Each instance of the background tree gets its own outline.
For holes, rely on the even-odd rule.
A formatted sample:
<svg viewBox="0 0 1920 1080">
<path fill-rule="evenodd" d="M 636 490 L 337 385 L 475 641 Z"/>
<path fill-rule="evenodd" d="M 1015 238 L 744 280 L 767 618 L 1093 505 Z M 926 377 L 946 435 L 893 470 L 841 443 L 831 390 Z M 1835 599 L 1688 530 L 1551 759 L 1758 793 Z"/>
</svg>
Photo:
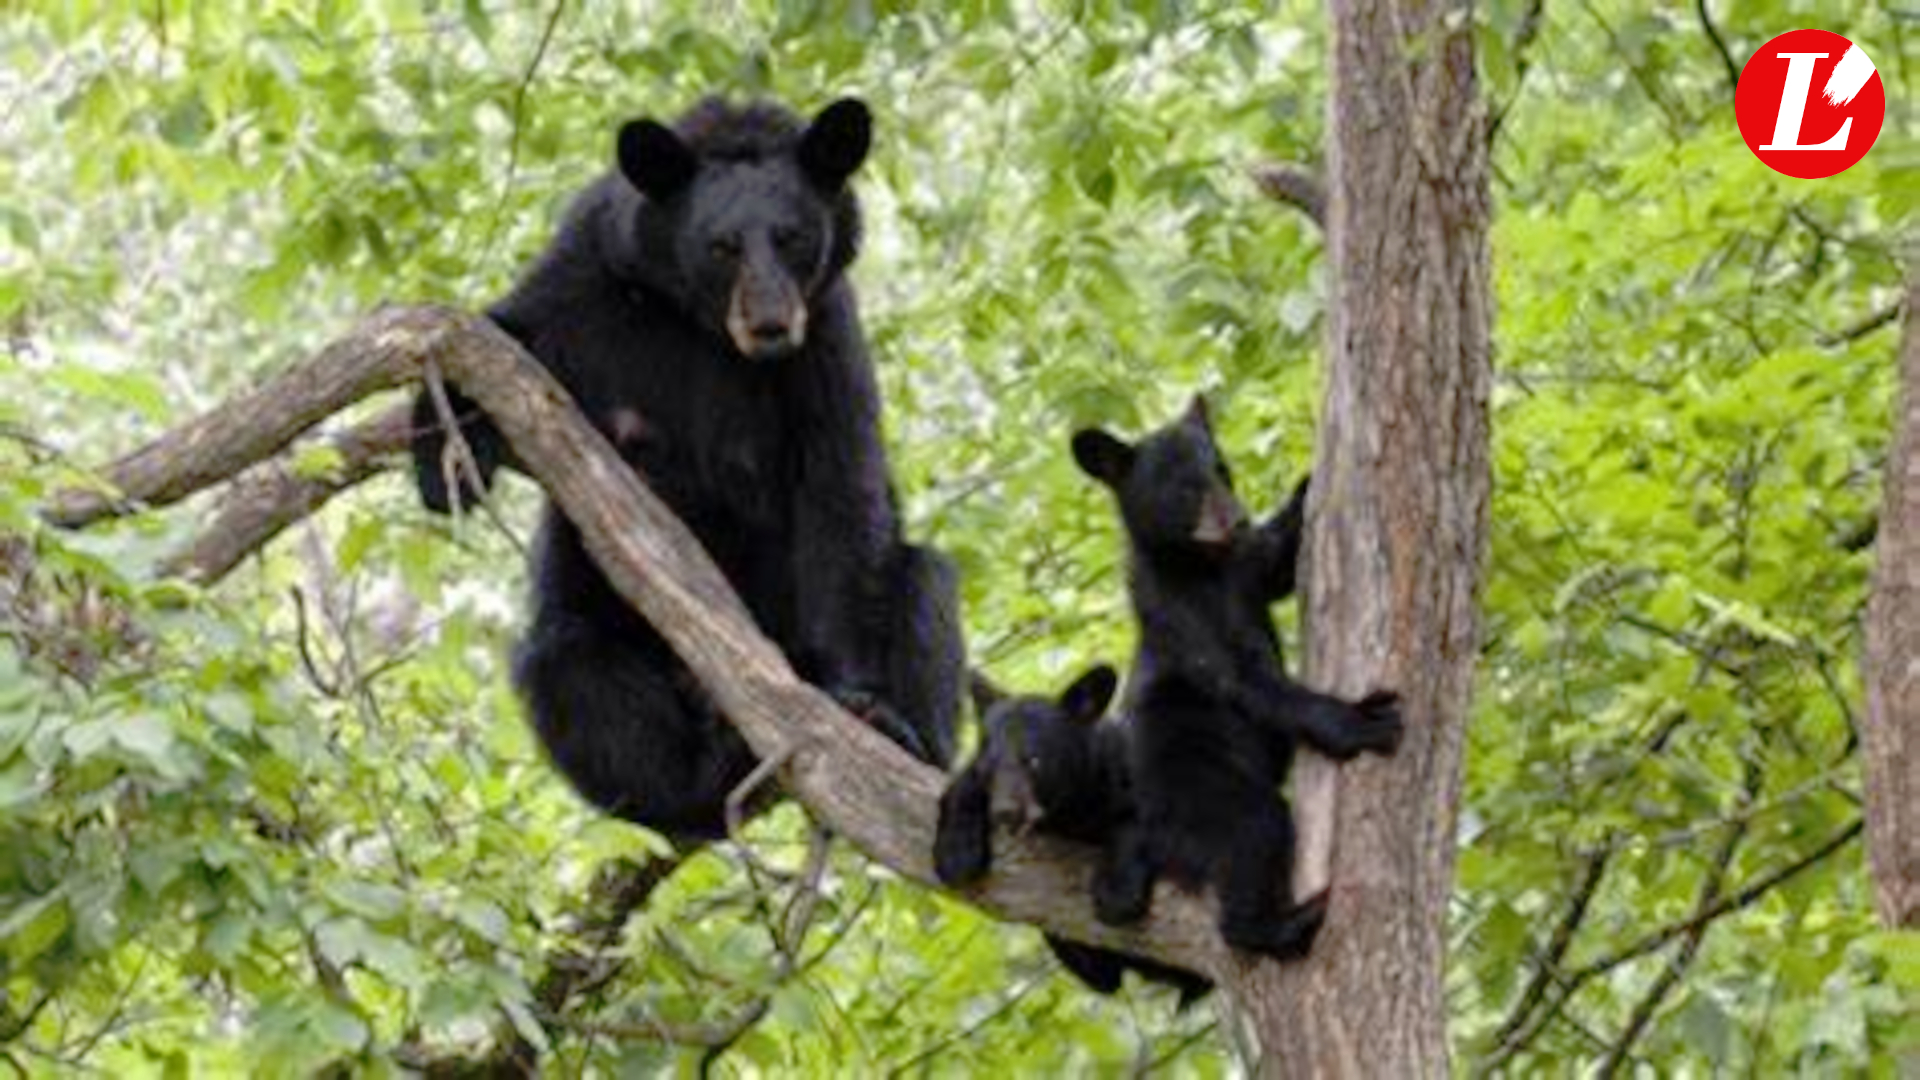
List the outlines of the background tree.
<svg viewBox="0 0 1920 1080">
<path fill-rule="evenodd" d="M 381 298 L 438 299 L 469 309 L 496 293 L 606 151 L 613 116 L 675 110 L 701 90 L 769 91 L 805 106 L 851 90 L 874 99 L 883 125 L 868 192 L 873 237 L 857 277 L 884 366 L 891 438 L 914 528 L 962 558 L 972 641 L 996 678 L 1034 687 L 1128 650 L 1109 509 L 1065 458 L 1066 433 L 1091 421 L 1137 430 L 1210 390 L 1245 492 L 1282 497 L 1312 453 L 1329 298 L 1318 229 L 1257 196 L 1243 169 L 1257 159 L 1324 167 L 1328 20 L 1317 4 L 1038 5 L 652 5 L 241 5 L 217 2 L 15 6 L 0 24 L 0 615 L 0 1052 L 27 1069 L 310 1068 L 485 1059 L 519 1037 L 552 1048 L 556 1070 L 636 1071 L 714 1055 L 714 1068 L 1032 1071 L 1096 1067 L 1220 1073 L 1234 1052 L 1210 1010 L 1176 1016 L 1163 995 L 1094 999 L 1057 974 L 1031 930 L 996 923 L 835 847 L 798 961 L 784 959 L 775 935 L 807 848 L 798 817 L 783 811 L 750 829 L 759 866 L 722 849 L 693 858 L 650 892 L 652 839 L 584 812 L 536 755 L 502 676 L 531 491 L 513 488 L 492 521 L 433 523 L 381 469 L 378 440 L 319 438 L 253 479 L 321 495 L 370 477 L 201 593 L 156 573 L 218 512 L 207 501 L 69 535 L 36 522 L 47 492 L 333 338 Z M 1917 1042 L 1913 936 L 1878 928 L 1859 835 L 1860 624 L 1885 461 L 1901 271 L 1886 239 L 1912 209 L 1914 33 L 1884 4 L 1825 5 L 1820 24 L 1867 44 L 1888 86 L 1889 126 L 1860 166 L 1817 184 L 1778 178 L 1733 133 L 1730 74 L 1760 42 L 1807 17 L 1781 4 L 1593 3 L 1489 5 L 1473 24 L 1489 118 L 1495 332 L 1491 544 L 1443 971 L 1448 1036 L 1461 1069 L 1862 1070 Z"/>
<path fill-rule="evenodd" d="M 1884 498 L 1878 525 L 1878 561 L 1867 614 L 1866 655 L 1867 706 L 1861 730 L 1869 847 L 1880 915 L 1890 928 L 1920 928 L 1920 745 L 1920 620 L 1920 250 L 1915 250 L 1907 294 L 1904 337 L 1900 355 L 1900 389 L 1894 414 L 1894 439 L 1888 454 Z"/>
</svg>

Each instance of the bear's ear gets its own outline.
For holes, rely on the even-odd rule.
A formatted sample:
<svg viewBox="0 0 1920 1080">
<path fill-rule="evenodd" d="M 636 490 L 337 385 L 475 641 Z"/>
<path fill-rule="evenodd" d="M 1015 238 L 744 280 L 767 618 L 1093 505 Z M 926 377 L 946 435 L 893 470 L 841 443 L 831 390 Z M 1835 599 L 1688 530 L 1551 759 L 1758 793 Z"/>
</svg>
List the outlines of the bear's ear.
<svg viewBox="0 0 1920 1080">
<path fill-rule="evenodd" d="M 978 671 L 971 671 L 969 675 L 969 691 L 977 719 L 984 720 L 987 714 L 993 706 L 1006 698 L 1006 692 Z"/>
<path fill-rule="evenodd" d="M 1204 395 L 1196 393 L 1192 399 L 1185 415 L 1186 421 L 1197 425 L 1211 434 L 1213 429 L 1209 405 Z"/>
<path fill-rule="evenodd" d="M 1086 474 L 1111 486 L 1117 486 L 1122 483 L 1132 468 L 1136 453 L 1134 447 L 1102 429 L 1090 428 L 1076 433 L 1072 439 L 1072 452 L 1077 464 Z"/>
<path fill-rule="evenodd" d="M 618 165 L 623 175 L 633 187 L 652 200 L 663 201 L 682 191 L 691 183 L 698 165 L 694 154 L 673 130 L 652 119 L 639 119 L 626 123 L 619 133 L 617 149 Z"/>
<path fill-rule="evenodd" d="M 1073 682 L 1061 695 L 1058 702 L 1071 721 L 1093 725 L 1101 720 L 1117 689 L 1119 678 L 1112 667 L 1102 664 L 1090 669 Z"/>
<path fill-rule="evenodd" d="M 859 99 L 845 98 L 834 102 L 819 113 L 802 136 L 797 152 L 799 165 L 807 177 L 823 191 L 838 191 L 864 161 L 871 146 L 871 116 L 867 106 Z"/>
</svg>

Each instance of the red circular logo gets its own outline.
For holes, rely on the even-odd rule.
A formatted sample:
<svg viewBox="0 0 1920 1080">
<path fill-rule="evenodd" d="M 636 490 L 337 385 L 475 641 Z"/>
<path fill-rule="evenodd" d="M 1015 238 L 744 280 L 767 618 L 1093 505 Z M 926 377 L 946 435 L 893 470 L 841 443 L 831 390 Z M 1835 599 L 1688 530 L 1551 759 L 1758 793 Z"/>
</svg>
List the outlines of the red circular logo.
<svg viewBox="0 0 1920 1080">
<path fill-rule="evenodd" d="M 1765 44 L 1748 60 L 1737 85 L 1735 108 L 1739 129 L 1752 152 L 1771 168 L 1789 176 L 1814 179 L 1836 175 L 1858 162 L 1872 147 L 1882 127 L 1886 106 L 1883 82 L 1866 52 L 1843 36 L 1819 29 L 1802 29 L 1781 34 Z"/>
</svg>

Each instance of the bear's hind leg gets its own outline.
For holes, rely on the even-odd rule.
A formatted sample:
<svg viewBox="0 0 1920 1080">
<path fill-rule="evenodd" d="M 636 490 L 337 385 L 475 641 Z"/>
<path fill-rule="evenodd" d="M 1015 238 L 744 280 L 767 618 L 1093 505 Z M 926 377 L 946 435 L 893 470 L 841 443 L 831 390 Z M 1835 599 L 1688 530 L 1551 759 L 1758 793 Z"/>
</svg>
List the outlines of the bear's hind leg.
<svg viewBox="0 0 1920 1080">
<path fill-rule="evenodd" d="M 959 710 L 966 683 L 966 659 L 959 607 L 957 572 L 947 557 L 932 548 L 904 545 L 899 550 L 896 630 L 889 646 L 887 701 L 921 744 L 917 755 L 937 767 L 947 768 L 954 754 Z"/>
<path fill-rule="evenodd" d="M 514 679 L 551 759 L 585 799 L 603 810 L 679 841 L 703 841 L 724 837 L 726 796 L 752 771 L 753 757 L 742 739 L 712 711 L 668 652 L 638 648 L 574 615 L 543 615 L 531 628 L 516 654 Z"/>
<path fill-rule="evenodd" d="M 1283 960 L 1299 959 L 1307 954 L 1323 922 L 1327 906 L 1324 894 L 1297 905 L 1292 898 L 1292 874 L 1296 839 L 1291 817 L 1284 803 L 1270 799 L 1249 806 L 1236 829 L 1230 846 L 1220 853 L 1215 883 L 1218 894 L 1221 936 L 1230 947 Z"/>
</svg>

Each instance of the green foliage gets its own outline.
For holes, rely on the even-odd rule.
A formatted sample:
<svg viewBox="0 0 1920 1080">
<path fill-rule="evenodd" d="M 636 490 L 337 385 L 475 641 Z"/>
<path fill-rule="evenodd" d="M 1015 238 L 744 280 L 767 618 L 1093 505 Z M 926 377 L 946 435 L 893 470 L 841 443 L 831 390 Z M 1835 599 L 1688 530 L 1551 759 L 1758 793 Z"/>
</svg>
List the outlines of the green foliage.
<svg viewBox="0 0 1920 1080">
<path fill-rule="evenodd" d="M 1251 503 L 1276 504 L 1307 464 L 1324 325 L 1323 241 L 1309 223 L 1260 199 L 1242 169 L 1256 159 L 1319 160 L 1325 91 L 1323 18 L 1311 5 L 746 2 L 732 5 L 88 2 L 11 8 L 0 20 L 0 306 L 0 876 L 0 1054 L 33 1073 L 390 1072 L 522 1037 L 557 1054 L 562 1074 L 689 1070 L 702 1054 L 649 1035 L 767 1009 L 718 1062 L 734 1071 L 1012 1073 L 1153 1066 L 1206 1076 L 1233 1068 L 1226 1028 L 1148 991 L 1110 1002 L 1078 991 L 1025 928 L 1003 927 L 835 851 L 811 933 L 789 961 L 768 929 L 793 890 L 729 851 L 690 860 L 610 944 L 619 961 L 547 1031 L 538 992 L 550 956 L 586 942 L 577 922 L 600 867 L 660 852 L 655 838 L 586 813 L 538 756 L 503 675 L 520 588 L 514 543 L 490 523 L 432 523 L 395 478 L 362 487 L 208 593 L 160 577 L 158 562 L 208 520 L 202 507 L 72 536 L 33 523 L 44 492 L 311 348 L 382 298 L 486 302 L 543 239 L 562 200 L 605 161 L 618 117 L 675 112 L 701 91 L 766 92 L 812 107 L 844 91 L 868 96 L 882 127 L 865 183 L 871 239 L 857 275 L 886 386 L 891 442 L 916 529 L 959 558 L 975 655 L 1008 684 L 1041 687 L 1128 647 L 1111 511 L 1063 452 L 1075 424 L 1143 428 L 1208 389 Z M 1895 299 L 1897 234 L 1913 215 L 1915 35 L 1874 4 L 1823 6 L 1820 24 L 1869 43 L 1894 105 L 1879 147 L 1840 178 L 1793 182 L 1760 167 L 1734 134 L 1726 72 L 1689 5 L 1494 3 L 1479 33 L 1496 142 L 1496 491 L 1484 655 L 1469 745 L 1448 1006 L 1462 1065 L 1489 1062 L 1588 866 L 1603 866 L 1561 968 L 1575 972 L 1694 915 L 1708 886 L 1732 895 L 1817 853 L 1859 818 L 1857 634 L 1891 391 L 1889 329 L 1846 335 Z M 1920 944 L 1875 928 L 1857 839 L 1714 921 L 1631 1053 L 1658 1072 L 1890 1072 L 1894 1049 L 1920 1046 Z M 1576 1073 L 1618 1036 L 1681 945 L 1680 938 L 1594 973 L 1509 1062 L 1525 1073 Z M 1720 16 L 1735 62 L 1808 11 L 1776 2 Z M 789 809 L 753 827 L 760 858 L 793 871 L 806 829 Z M 534 493 L 514 484 L 498 505 L 508 529 L 529 530 Z M 304 451 L 294 472 L 327 475 L 338 455 Z"/>
</svg>

